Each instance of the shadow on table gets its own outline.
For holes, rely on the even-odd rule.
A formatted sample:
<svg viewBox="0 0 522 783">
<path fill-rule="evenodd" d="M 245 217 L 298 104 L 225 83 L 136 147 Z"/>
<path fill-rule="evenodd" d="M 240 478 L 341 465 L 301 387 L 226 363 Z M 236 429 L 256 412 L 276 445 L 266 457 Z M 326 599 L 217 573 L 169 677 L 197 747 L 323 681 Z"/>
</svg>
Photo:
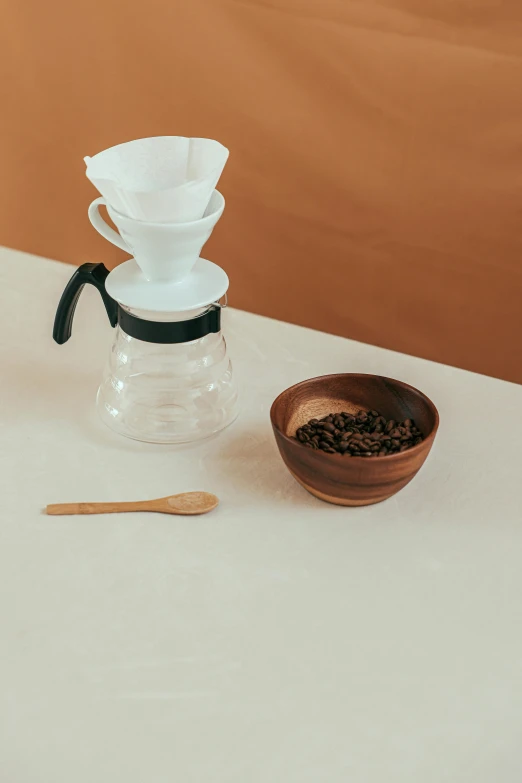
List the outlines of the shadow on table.
<svg viewBox="0 0 522 783">
<path fill-rule="evenodd" d="M 245 500 L 251 504 L 263 499 L 307 507 L 313 506 L 320 502 L 308 493 L 292 478 L 280 456 L 269 426 L 242 430 L 236 433 L 231 430 L 227 438 L 223 438 L 218 451 L 202 458 L 208 472 L 217 483 L 221 480 L 232 486 L 237 497 Z"/>
<path fill-rule="evenodd" d="M 157 444 L 135 441 L 112 432 L 99 420 L 93 405 L 88 417 L 84 417 L 82 425 L 84 436 L 96 445 L 121 451 L 144 454 L 151 453 L 160 453 L 169 458 L 184 457 L 191 460 L 195 470 L 216 493 L 233 494 L 235 502 L 241 502 L 247 505 L 275 499 L 303 507 L 311 507 L 320 502 L 299 486 L 289 473 L 280 456 L 269 425 L 249 428 L 241 418 L 227 429 L 203 440 L 185 444 Z"/>
</svg>

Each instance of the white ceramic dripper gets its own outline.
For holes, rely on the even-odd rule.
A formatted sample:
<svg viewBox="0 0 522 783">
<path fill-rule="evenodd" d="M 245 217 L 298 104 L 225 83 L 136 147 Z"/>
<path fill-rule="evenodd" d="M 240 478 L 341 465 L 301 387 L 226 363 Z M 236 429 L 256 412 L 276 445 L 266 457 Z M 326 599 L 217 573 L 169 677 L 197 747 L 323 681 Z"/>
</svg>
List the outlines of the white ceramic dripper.
<svg viewBox="0 0 522 783">
<path fill-rule="evenodd" d="M 109 241 L 134 256 L 148 281 L 179 282 L 189 275 L 224 208 L 224 198 L 215 188 L 228 157 L 228 149 L 215 140 L 172 136 L 161 136 L 136 140 L 115 146 L 84 160 L 87 165 L 86 175 L 103 195 L 90 205 L 89 217 L 96 230 Z M 118 233 L 104 221 L 99 212 L 99 205 L 105 205 Z"/>
<path fill-rule="evenodd" d="M 183 223 L 160 223 L 135 220 L 121 214 L 112 208 L 102 196 L 91 203 L 88 213 L 91 223 L 102 236 L 134 257 L 148 281 L 180 282 L 189 275 L 200 255 L 203 246 L 209 238 L 224 209 L 225 199 L 216 189 L 212 194 L 204 215 L 201 219 Z M 99 205 L 105 205 L 111 219 L 118 229 L 119 234 L 105 222 L 99 212 Z"/>
</svg>

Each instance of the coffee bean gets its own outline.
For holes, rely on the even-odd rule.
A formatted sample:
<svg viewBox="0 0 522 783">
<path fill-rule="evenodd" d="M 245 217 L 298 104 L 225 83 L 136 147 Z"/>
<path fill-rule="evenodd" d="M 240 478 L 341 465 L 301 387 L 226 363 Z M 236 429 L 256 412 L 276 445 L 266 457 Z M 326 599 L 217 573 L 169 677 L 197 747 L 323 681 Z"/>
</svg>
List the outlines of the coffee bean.
<svg viewBox="0 0 522 783">
<path fill-rule="evenodd" d="M 392 419 L 388 421 L 375 410 L 365 411 L 360 409 L 356 417 L 347 413 L 331 413 L 319 420 L 315 417 L 297 429 L 295 439 L 312 450 L 320 450 L 325 453 L 352 456 L 386 456 L 404 451 L 422 442 L 423 438 L 422 434 L 414 424 L 413 419 L 405 419 L 401 424 Z"/>
</svg>

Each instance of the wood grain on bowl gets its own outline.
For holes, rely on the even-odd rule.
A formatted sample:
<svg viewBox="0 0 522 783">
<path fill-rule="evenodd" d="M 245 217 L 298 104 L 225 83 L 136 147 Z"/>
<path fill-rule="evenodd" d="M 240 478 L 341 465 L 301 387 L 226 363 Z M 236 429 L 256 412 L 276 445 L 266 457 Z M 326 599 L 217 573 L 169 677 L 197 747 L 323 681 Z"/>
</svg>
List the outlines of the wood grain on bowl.
<svg viewBox="0 0 522 783">
<path fill-rule="evenodd" d="M 378 503 L 392 496 L 412 480 L 428 456 L 438 428 L 439 418 L 435 405 L 423 393 L 403 382 L 380 376 L 348 373 L 324 376 L 301 382 L 283 392 L 274 402 L 271 409 L 271 420 L 278 448 L 287 467 L 296 480 L 311 493 L 322 500 L 341 505 L 357 506 Z M 410 417 L 425 436 L 422 442 L 405 452 L 385 457 L 371 459 L 330 454 L 306 448 L 294 438 L 296 430 L 313 418 L 320 418 L 332 412 L 355 413 L 361 409 L 374 409 L 388 419 L 404 420 Z"/>
</svg>

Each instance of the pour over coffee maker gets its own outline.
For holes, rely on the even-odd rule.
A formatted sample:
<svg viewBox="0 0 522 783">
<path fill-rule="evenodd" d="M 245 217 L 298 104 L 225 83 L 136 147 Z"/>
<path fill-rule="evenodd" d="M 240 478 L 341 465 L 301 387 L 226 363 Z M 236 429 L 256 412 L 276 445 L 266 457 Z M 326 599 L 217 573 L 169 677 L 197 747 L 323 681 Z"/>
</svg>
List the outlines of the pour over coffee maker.
<svg viewBox="0 0 522 783">
<path fill-rule="evenodd" d="M 225 271 L 199 254 L 224 210 L 224 198 L 215 188 L 229 152 L 214 140 L 160 137 L 121 144 L 87 160 L 87 175 L 103 195 L 89 206 L 89 217 L 94 227 L 108 240 L 134 257 L 109 272 L 100 262 L 80 265 L 65 288 L 57 310 L 53 335 L 59 345 L 69 340 L 75 308 L 85 283 L 94 285 L 101 294 L 111 325 L 116 328 L 113 344 L 97 397 L 97 409 L 103 421 L 116 432 L 137 440 L 161 443 L 182 443 L 210 436 L 230 424 L 237 416 L 237 394 L 221 326 L 221 313 L 230 283 Z M 118 231 L 111 228 L 103 219 L 98 209 L 103 204 Z"/>
</svg>

